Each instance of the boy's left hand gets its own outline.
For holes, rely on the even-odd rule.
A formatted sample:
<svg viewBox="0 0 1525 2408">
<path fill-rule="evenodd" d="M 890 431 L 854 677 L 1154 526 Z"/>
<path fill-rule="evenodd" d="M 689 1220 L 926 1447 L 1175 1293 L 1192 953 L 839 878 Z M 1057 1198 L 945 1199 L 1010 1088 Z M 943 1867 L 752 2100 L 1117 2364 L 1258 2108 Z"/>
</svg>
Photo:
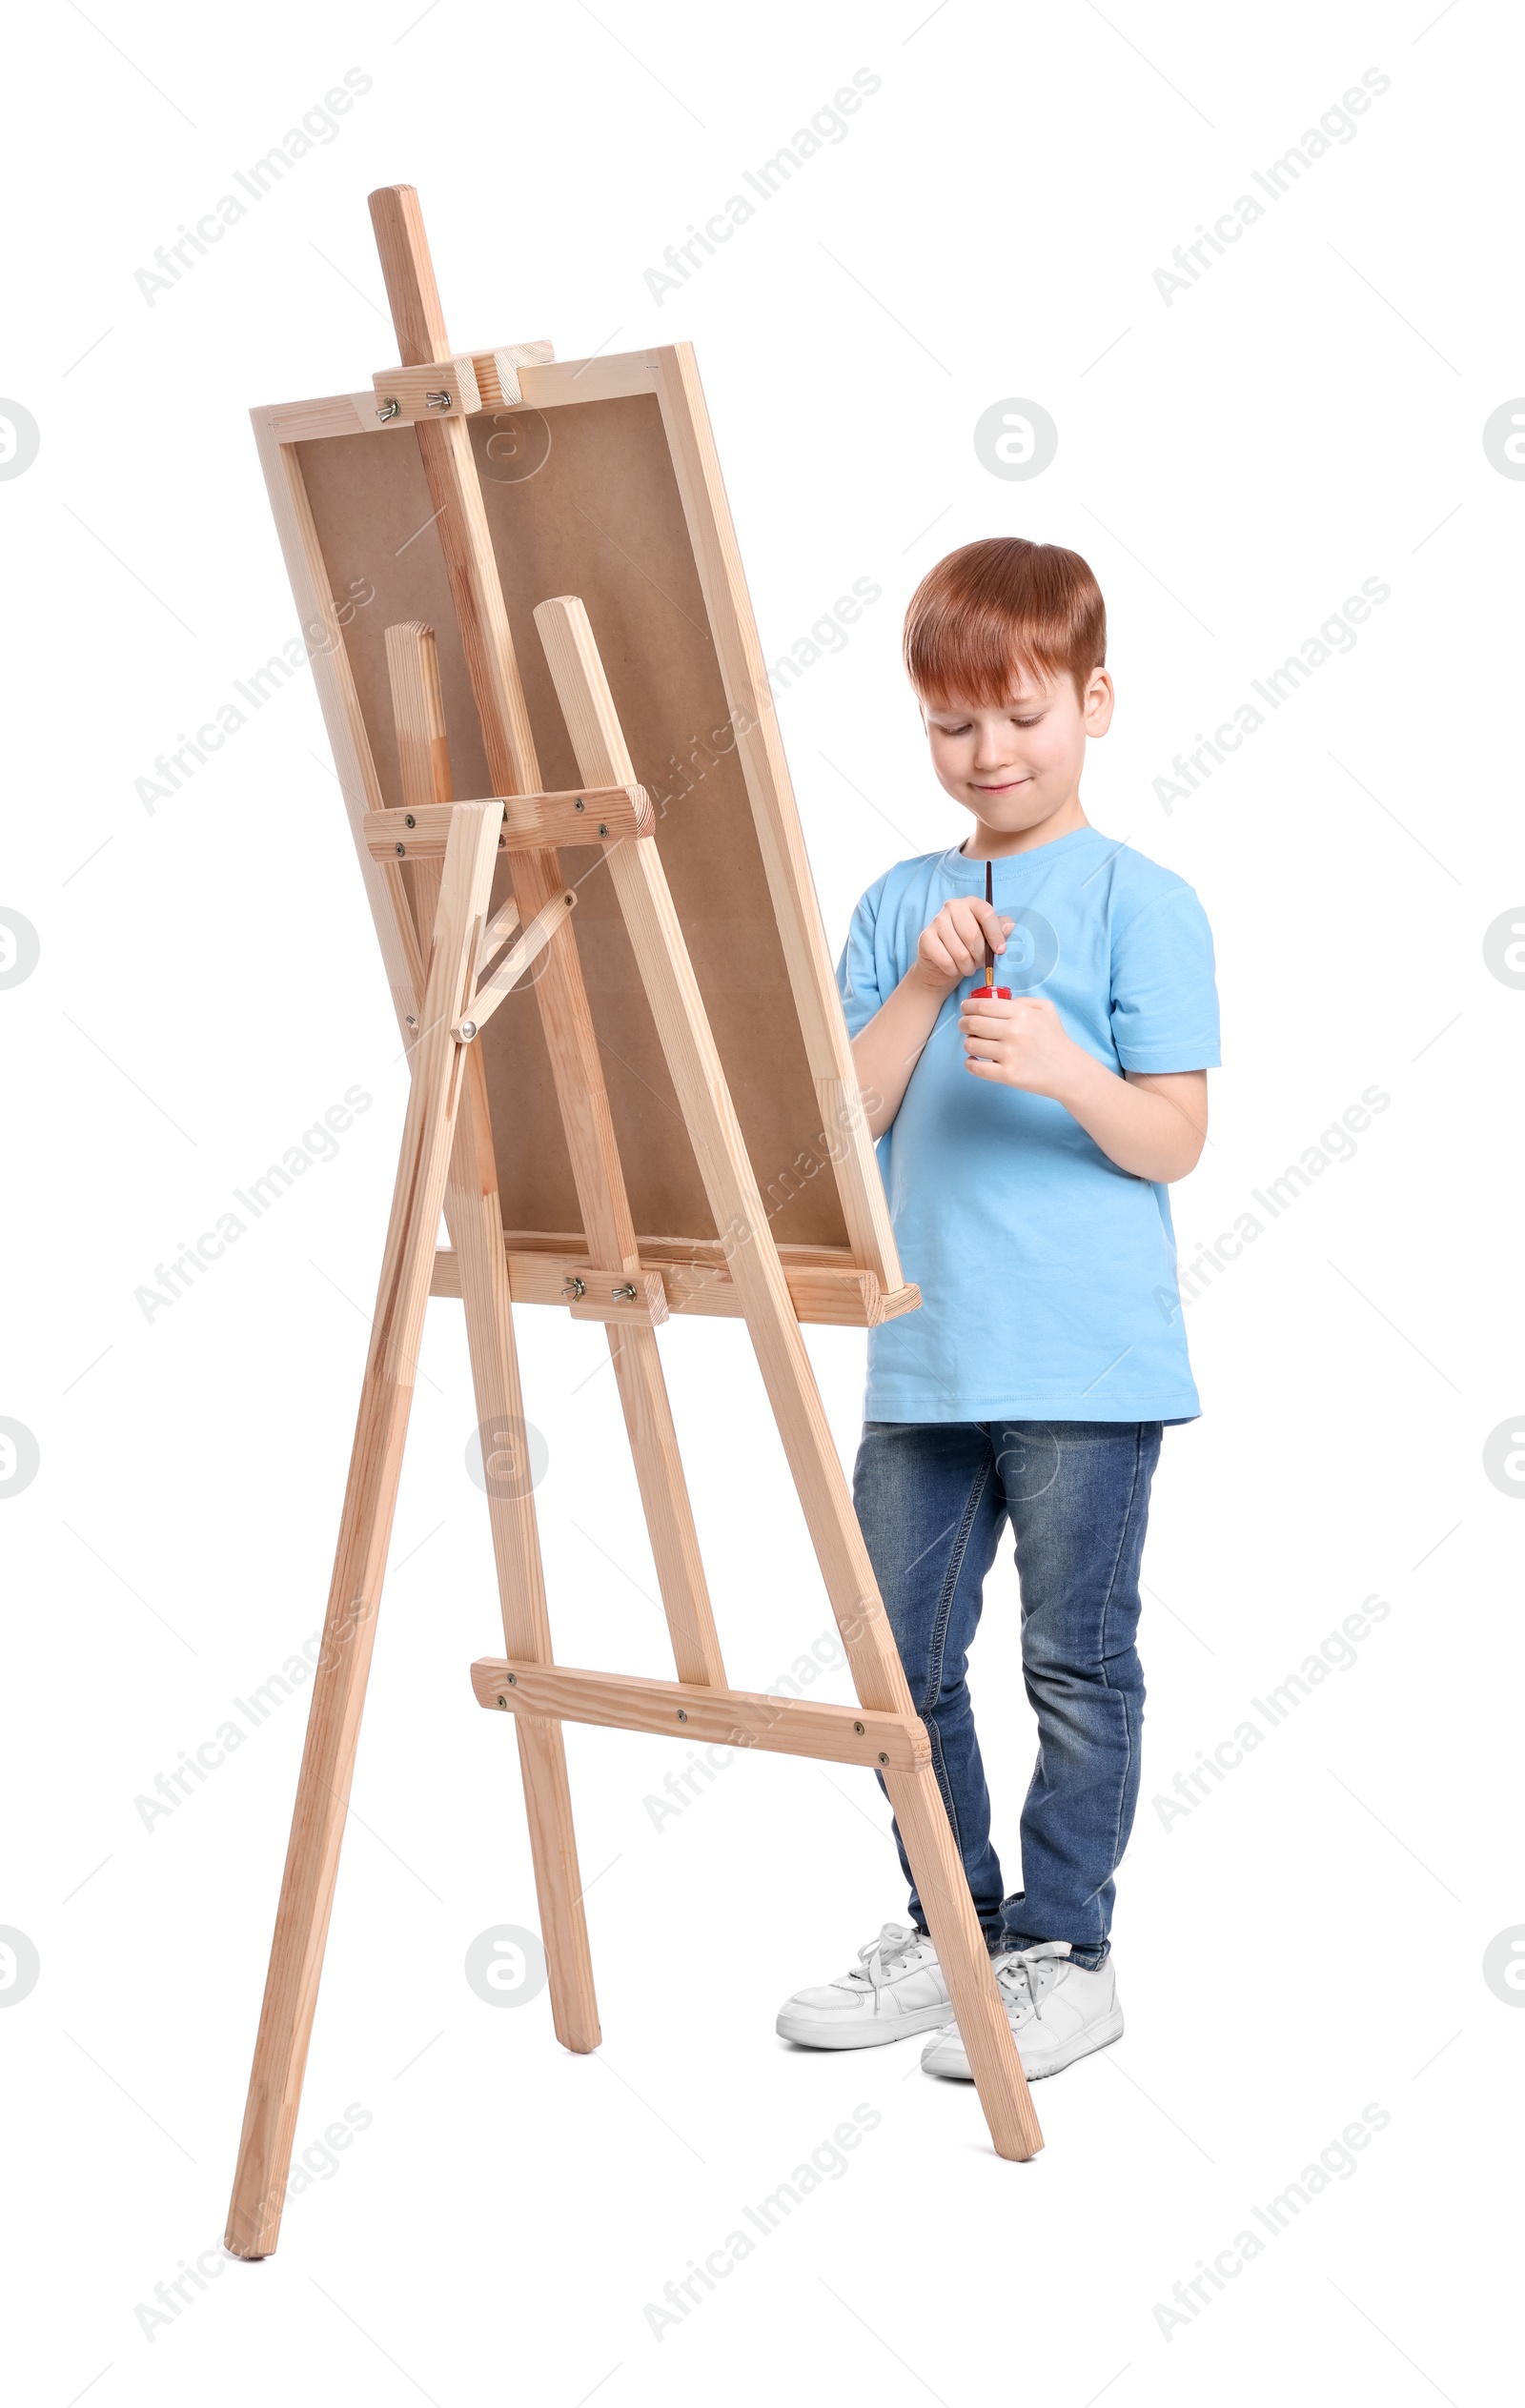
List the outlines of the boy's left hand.
<svg viewBox="0 0 1525 2408">
<path fill-rule="evenodd" d="M 1046 998 L 1027 996 L 1006 1000 L 965 1000 L 958 1024 L 966 1044 L 966 1067 L 977 1078 L 1062 1101 L 1086 1057 L 1067 1033 L 1055 1005 Z"/>
</svg>

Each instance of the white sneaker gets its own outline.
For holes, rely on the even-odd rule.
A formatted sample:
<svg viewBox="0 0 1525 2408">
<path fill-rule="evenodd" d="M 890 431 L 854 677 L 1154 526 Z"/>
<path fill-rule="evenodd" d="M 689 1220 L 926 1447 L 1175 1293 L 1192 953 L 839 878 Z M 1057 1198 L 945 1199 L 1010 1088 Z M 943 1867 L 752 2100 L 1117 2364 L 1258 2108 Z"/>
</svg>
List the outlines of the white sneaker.
<svg viewBox="0 0 1525 2408">
<path fill-rule="evenodd" d="M 1122 2035 L 1124 2026 L 1111 1957 L 1091 1971 L 1069 1962 L 1068 1943 L 1046 1942 L 1021 1952 L 1010 1952 L 992 1960 L 998 1986 L 1017 2045 L 1024 2073 L 1029 2082 L 1059 2072 L 1080 2057 L 1108 2045 Z M 949 2078 L 972 2079 L 971 2069 L 955 2023 L 949 2025 L 924 2050 L 922 2070 Z"/>
<path fill-rule="evenodd" d="M 886 1923 L 876 1940 L 859 1951 L 860 1965 L 824 1987 L 803 1989 L 788 1999 L 778 2015 L 776 2029 L 781 2036 L 806 2047 L 842 2049 L 882 2045 L 946 2025 L 951 2009 L 948 1993 L 930 1937 L 911 1928 Z"/>
</svg>

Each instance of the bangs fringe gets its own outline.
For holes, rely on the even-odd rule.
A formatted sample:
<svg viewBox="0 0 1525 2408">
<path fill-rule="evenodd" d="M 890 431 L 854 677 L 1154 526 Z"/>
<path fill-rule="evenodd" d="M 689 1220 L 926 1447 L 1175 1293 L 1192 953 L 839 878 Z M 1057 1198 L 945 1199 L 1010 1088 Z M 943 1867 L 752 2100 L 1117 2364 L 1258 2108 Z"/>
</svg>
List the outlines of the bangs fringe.
<svg viewBox="0 0 1525 2408">
<path fill-rule="evenodd" d="M 904 639 L 905 666 L 916 694 L 935 707 L 962 701 L 993 708 L 1008 699 L 1024 669 L 1047 682 L 1068 671 L 1081 696 L 1092 671 L 1106 661 L 1106 608 L 1093 574 L 1082 556 L 1056 545 L 1040 545 L 1020 537 L 996 537 L 963 546 L 935 566 L 918 587 L 907 609 Z"/>
</svg>

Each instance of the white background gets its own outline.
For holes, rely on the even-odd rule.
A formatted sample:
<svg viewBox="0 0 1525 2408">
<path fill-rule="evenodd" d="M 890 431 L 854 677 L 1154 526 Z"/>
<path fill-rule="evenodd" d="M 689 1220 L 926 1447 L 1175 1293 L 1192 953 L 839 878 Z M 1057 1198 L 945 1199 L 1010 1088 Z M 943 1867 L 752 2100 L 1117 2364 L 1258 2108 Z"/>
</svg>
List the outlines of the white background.
<svg viewBox="0 0 1525 2408">
<path fill-rule="evenodd" d="M 1027 6 L 539 7 L 154 7 L 41 9 L 11 32 L 5 135 L 10 278 L 4 389 L 40 426 L 36 463 L 3 487 L 10 828 L 0 902 L 39 931 L 40 965 L 0 996 L 8 1082 L 5 1414 L 36 1437 L 38 1476 L 0 1503 L 8 1569 L 2 1921 L 31 1939 L 42 1977 L 5 2012 L 7 2369 L 17 2402 L 637 2400 L 870 2397 L 965 2408 L 1014 2381 L 1057 2403 L 1496 2397 L 1525 1997 L 1487 1986 L 1483 1951 L 1525 1917 L 1518 1849 L 1518 1502 L 1484 1475 L 1484 1441 L 1521 1407 L 1514 1098 L 1524 996 L 1485 965 L 1483 932 L 1524 896 L 1516 715 L 1520 485 L 1484 456 L 1483 422 L 1525 386 L 1517 300 L 1519 20 L 1501 6 Z M 470 1698 L 467 1662 L 501 1644 L 459 1318 L 433 1306 L 298 2138 L 305 2149 L 353 2102 L 371 2122 L 289 2208 L 278 2255 L 138 2316 L 222 2231 L 303 1728 L 297 1697 L 151 1831 L 134 1805 L 320 1622 L 405 1093 L 393 1020 L 310 681 L 304 674 L 150 814 L 134 786 L 296 628 L 245 414 L 252 403 L 360 387 L 395 356 L 364 196 L 395 180 L 417 185 L 457 346 L 551 335 L 560 357 L 687 336 L 696 342 L 766 652 L 779 658 L 862 576 L 884 596 L 780 703 L 830 943 L 882 868 L 964 833 L 928 772 L 896 656 L 904 602 L 941 551 L 1009 531 L 1080 548 L 1107 592 L 1119 711 L 1085 783 L 1089 817 L 1193 882 L 1217 938 L 1226 1036 L 1205 1162 L 1175 1198 L 1185 1260 L 1372 1084 L 1391 1106 L 1188 1310 L 1204 1419 L 1168 1436 L 1147 1560 L 1148 1763 L 1114 1925 L 1127 2037 L 1035 2094 L 1048 2146 L 1026 2168 L 992 2156 L 972 2091 L 923 2079 L 914 2044 L 844 2057 L 789 2053 L 771 2031 L 783 1993 L 839 1971 L 905 1899 L 871 1783 L 779 1757 L 735 1766 L 659 1831 L 644 1801 L 687 1756 L 655 1739 L 567 1730 L 605 2048 L 582 2060 L 557 2047 L 544 1993 L 503 2013 L 467 1987 L 464 1952 L 488 1926 L 538 1922 L 512 1738 Z M 706 1323 L 661 1337 L 732 1678 L 763 1685 L 830 1626 L 742 1326 Z M 527 1408 L 550 1447 L 538 1503 L 561 1658 L 663 1674 L 670 1668 L 602 1332 L 518 1313 Z M 133 1292 L 355 1083 L 375 1107 L 187 1296 L 147 1322 Z M 1208 784 L 1167 813 L 1152 783 L 1371 577 L 1392 597 Z M 863 67 L 883 86 L 728 246 L 658 307 L 643 276 Z M 841 2173 L 660 2339 L 644 2313 L 863 2101 L 883 2117 Z M 133 278 L 353 68 L 374 87 L 216 249 L 149 303 Z M 1373 1592 L 1392 1612 L 1241 1768 L 1168 1828 L 1153 1802 Z M 1153 275 L 1372 68 L 1392 86 L 1222 259 L 1167 305 Z M 1004 1558 L 974 1675 L 1010 1882 L 1031 1745 Z M 1371 2103 L 1388 2126 L 1255 2261 L 1166 2331 L 1155 2312 Z M 1008 396 L 1036 398 L 1060 428 L 1056 461 L 1032 482 L 1000 481 L 974 455 L 974 421 Z M 857 1442 L 863 1337 L 808 1334 L 844 1461 Z"/>
</svg>

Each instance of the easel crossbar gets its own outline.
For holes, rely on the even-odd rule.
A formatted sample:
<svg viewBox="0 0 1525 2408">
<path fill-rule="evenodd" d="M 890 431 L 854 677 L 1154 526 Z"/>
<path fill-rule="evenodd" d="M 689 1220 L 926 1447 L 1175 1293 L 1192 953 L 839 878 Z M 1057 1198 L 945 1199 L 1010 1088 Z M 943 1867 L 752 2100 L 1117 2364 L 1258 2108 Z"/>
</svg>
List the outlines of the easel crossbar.
<svg viewBox="0 0 1525 2408">
<path fill-rule="evenodd" d="M 653 835 L 657 819 L 645 789 L 634 781 L 627 785 L 591 786 L 553 793 L 490 798 L 502 805 L 501 851 L 524 845 L 602 845 Z M 442 860 L 449 832 L 451 802 L 420 804 L 409 809 L 380 809 L 364 812 L 360 822 L 365 845 L 373 860 Z"/>
<path fill-rule="evenodd" d="M 482 1658 L 471 1665 L 472 1686 L 480 1706 L 518 1714 L 579 1722 L 887 1770 L 912 1771 L 930 1765 L 930 1743 L 922 1720 L 857 1707 L 791 1699 L 770 1692 L 753 1692 L 598 1672 L 523 1660 Z"/>
</svg>

